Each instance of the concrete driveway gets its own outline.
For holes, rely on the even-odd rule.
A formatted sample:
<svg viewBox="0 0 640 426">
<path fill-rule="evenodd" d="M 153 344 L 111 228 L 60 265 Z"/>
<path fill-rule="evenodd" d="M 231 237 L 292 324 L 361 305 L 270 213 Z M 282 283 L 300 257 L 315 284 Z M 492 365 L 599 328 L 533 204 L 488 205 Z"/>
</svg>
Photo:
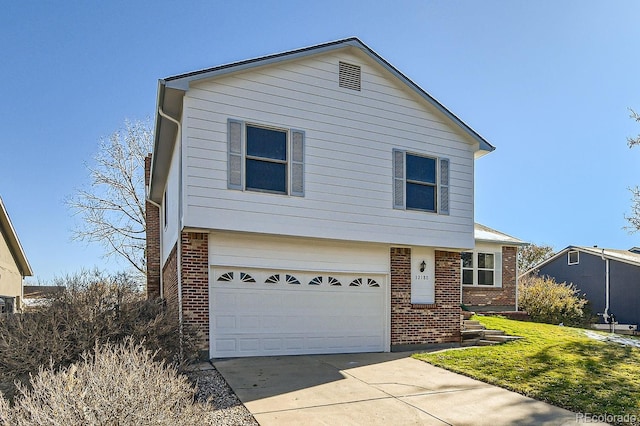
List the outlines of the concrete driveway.
<svg viewBox="0 0 640 426">
<path fill-rule="evenodd" d="M 409 353 L 370 353 L 356 354 L 240 358 L 213 361 L 214 365 L 247 408 L 262 426 L 277 425 L 470 425 L 564 425 L 577 423 L 577 414 L 533 399 L 444 370 L 411 358 Z"/>
</svg>

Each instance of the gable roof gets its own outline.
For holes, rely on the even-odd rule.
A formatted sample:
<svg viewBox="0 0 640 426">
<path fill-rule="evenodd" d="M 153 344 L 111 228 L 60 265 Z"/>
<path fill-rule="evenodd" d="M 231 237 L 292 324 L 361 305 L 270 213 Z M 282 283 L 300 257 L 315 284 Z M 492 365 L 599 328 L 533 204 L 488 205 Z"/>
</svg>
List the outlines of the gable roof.
<svg viewBox="0 0 640 426">
<path fill-rule="evenodd" d="M 505 245 L 514 245 L 518 246 L 526 245 L 530 244 L 519 239 L 483 225 L 475 222 L 474 227 L 474 237 L 476 242 L 499 243 Z"/>
<path fill-rule="evenodd" d="M 629 250 L 625 250 L 604 248 L 583 246 L 568 246 L 557 253 L 548 259 L 540 263 L 524 273 L 526 274 L 534 270 L 537 270 L 561 257 L 570 251 L 577 251 L 601 257 L 607 259 L 629 264 L 640 267 L 640 254 Z"/>
<path fill-rule="evenodd" d="M 5 238 L 15 262 L 19 269 L 22 276 L 32 276 L 33 274 L 30 266 L 23 249 L 18 239 L 17 235 L 8 215 L 7 211 L 1 197 L 0 198 L 0 231 Z"/>
<path fill-rule="evenodd" d="M 152 161 L 149 194 L 149 198 L 157 203 L 161 202 L 165 176 L 160 175 L 168 169 L 178 126 L 175 119 L 182 116 L 182 96 L 189 88 L 191 82 L 202 80 L 265 65 L 302 58 L 339 49 L 352 48 L 359 49 L 401 81 L 427 102 L 448 118 L 473 140 L 479 143 L 478 157 L 493 151 L 495 147 L 428 93 L 357 38 L 353 37 L 308 47 L 241 61 L 168 77 L 159 80 L 158 87 L 154 148 Z M 162 186 L 154 183 L 158 178 L 162 178 Z M 160 140 L 167 141 L 167 146 L 161 146 Z"/>
</svg>

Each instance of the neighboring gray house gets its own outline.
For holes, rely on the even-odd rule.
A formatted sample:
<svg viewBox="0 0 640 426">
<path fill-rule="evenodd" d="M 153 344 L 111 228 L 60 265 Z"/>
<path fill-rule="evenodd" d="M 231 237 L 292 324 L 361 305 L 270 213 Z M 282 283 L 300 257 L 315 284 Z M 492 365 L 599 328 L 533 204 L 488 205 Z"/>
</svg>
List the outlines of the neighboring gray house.
<svg viewBox="0 0 640 426">
<path fill-rule="evenodd" d="M 539 271 L 539 275 L 552 277 L 558 282 L 573 283 L 590 303 L 594 314 L 599 314 L 600 322 L 606 322 L 610 315 L 614 315 L 614 320 L 621 324 L 637 326 L 640 322 L 640 249 L 634 248 L 627 250 L 606 249 L 594 247 L 569 246 L 547 260 L 538 265 L 533 269 Z"/>
</svg>

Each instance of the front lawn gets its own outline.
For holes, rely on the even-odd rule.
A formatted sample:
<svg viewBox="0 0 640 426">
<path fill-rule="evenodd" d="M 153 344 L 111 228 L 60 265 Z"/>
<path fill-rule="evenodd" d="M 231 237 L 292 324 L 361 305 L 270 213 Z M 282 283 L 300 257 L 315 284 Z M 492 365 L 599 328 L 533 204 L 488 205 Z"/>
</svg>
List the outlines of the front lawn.
<svg viewBox="0 0 640 426">
<path fill-rule="evenodd" d="M 495 346 L 476 347 L 413 355 L 418 359 L 522 394 L 579 413 L 621 416 L 626 415 L 640 417 L 640 349 L 613 343 L 601 342 L 587 337 L 582 329 L 510 320 L 496 317 L 474 317 L 489 329 L 503 330 L 508 334 L 522 336 L 522 340 Z"/>
</svg>

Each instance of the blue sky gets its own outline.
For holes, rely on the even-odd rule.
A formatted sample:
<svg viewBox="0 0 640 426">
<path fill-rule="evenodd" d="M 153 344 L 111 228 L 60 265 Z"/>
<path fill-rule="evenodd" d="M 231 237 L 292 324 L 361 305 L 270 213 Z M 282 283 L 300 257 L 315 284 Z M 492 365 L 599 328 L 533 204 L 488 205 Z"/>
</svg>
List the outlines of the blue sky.
<svg viewBox="0 0 640 426">
<path fill-rule="evenodd" d="M 640 57 L 638 53 L 640 1 L 372 1 L 327 0 L 320 2 L 274 1 L 212 1 L 4 2 L 0 16 L 0 43 L 2 54 L 0 69 L 0 192 L 36 275 L 33 282 L 94 266 L 113 271 L 124 266 L 101 258 L 101 247 L 70 241 L 74 220 L 63 200 L 89 180 L 84 165 L 95 153 L 99 139 L 122 127 L 125 120 L 153 118 L 158 78 L 356 35 L 495 145 L 498 150 L 476 162 L 476 221 L 528 241 L 560 248 L 573 244 L 626 249 L 640 244 L 640 235 L 626 232 L 624 214 L 631 212 L 629 187 L 640 183 L 640 149 L 629 150 L 625 138 L 640 133 L 640 126 L 628 118 L 628 107 L 640 109 Z"/>
</svg>

